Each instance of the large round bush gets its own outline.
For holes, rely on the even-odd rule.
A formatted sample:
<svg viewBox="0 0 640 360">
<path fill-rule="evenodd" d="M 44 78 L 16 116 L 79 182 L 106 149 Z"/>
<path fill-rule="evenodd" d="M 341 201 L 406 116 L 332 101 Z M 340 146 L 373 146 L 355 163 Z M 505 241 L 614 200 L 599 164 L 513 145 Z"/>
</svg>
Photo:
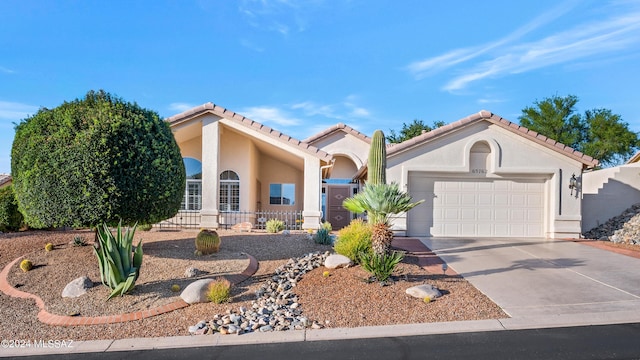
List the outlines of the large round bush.
<svg viewBox="0 0 640 360">
<path fill-rule="evenodd" d="M 32 227 L 41 228 L 67 226 L 76 227 L 93 226 L 101 222 L 116 223 L 121 219 L 124 224 L 143 223 L 153 223 L 174 216 L 180 207 L 185 185 L 185 171 L 180 152 L 168 124 L 155 112 L 122 100 L 103 91 L 90 91 L 84 98 L 65 103 L 53 109 L 42 109 L 17 125 L 15 138 L 13 143 L 11 164 L 14 188 L 20 211 L 25 217 L 25 222 Z"/>
</svg>

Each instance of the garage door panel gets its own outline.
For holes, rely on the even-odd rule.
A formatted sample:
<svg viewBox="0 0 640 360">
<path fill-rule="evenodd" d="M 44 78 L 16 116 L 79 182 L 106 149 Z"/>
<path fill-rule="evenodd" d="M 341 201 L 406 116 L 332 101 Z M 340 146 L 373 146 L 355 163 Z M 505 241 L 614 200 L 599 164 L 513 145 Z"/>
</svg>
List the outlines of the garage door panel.
<svg viewBox="0 0 640 360">
<path fill-rule="evenodd" d="M 409 186 L 413 199 L 427 199 L 422 209 L 419 207 L 408 213 L 408 231 L 409 235 L 434 236 L 488 236 L 521 237 L 538 237 L 544 235 L 544 198 L 545 192 L 544 179 L 512 180 L 472 179 L 449 179 L 429 178 L 425 176 L 415 177 L 409 176 Z"/>
</svg>

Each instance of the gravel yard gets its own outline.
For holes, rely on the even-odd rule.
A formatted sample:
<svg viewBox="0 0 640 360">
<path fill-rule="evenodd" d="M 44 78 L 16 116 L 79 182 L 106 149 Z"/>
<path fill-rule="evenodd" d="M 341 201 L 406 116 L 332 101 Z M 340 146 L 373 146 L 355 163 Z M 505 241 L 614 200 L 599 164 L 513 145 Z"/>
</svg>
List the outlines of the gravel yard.
<svg viewBox="0 0 640 360">
<path fill-rule="evenodd" d="M 259 269 L 253 277 L 233 288 L 231 302 L 223 304 L 197 304 L 162 315 L 128 323 L 70 327 L 48 326 L 37 321 L 38 309 L 32 300 L 16 299 L 0 293 L 0 336 L 4 339 L 62 339 L 83 340 L 188 335 L 188 327 L 198 322 L 243 306 L 249 307 L 263 281 L 271 277 L 275 269 L 293 257 L 298 257 L 311 252 L 332 250 L 329 246 L 317 245 L 304 234 L 293 234 L 286 236 L 281 234 L 220 232 L 222 239 L 221 252 L 211 256 L 193 256 L 196 231 L 154 231 L 147 232 L 137 231 L 135 243 L 142 237 L 145 255 L 139 280 L 130 295 L 105 301 L 110 291 L 101 284 L 95 256 L 90 246 L 76 247 L 69 245 L 74 236 L 82 236 L 91 243 L 94 233 L 87 231 L 33 231 L 0 235 L 0 266 L 3 267 L 14 259 L 25 254 L 34 261 L 35 269 L 25 274 L 16 267 L 9 275 L 9 282 L 23 290 L 39 295 L 45 302 L 48 311 L 61 315 L 76 313 L 85 316 L 98 316 L 142 310 L 177 300 L 179 294 L 170 291 L 171 284 L 179 284 L 183 289 L 192 279 L 185 279 L 185 268 L 192 266 L 204 271 L 204 277 L 240 272 L 247 266 L 248 260 L 244 253 L 252 255 L 259 261 Z M 306 274 L 295 289 L 305 316 L 329 327 L 356 327 L 361 326 L 500 318 L 507 317 L 500 308 L 461 277 L 430 273 L 418 266 L 416 258 L 407 255 L 396 271 L 396 283 L 383 287 L 376 283 L 366 283 L 368 274 L 359 267 L 331 270 L 329 277 L 322 276 L 323 268 L 316 269 Z M 85 274 L 97 285 L 84 296 L 76 299 L 63 299 L 60 295 L 67 282 Z M 405 288 L 424 283 L 432 284 L 443 291 L 444 296 L 427 304 L 405 294 Z M 46 253 L 43 246 L 49 242 L 57 245 L 54 251 Z"/>
</svg>

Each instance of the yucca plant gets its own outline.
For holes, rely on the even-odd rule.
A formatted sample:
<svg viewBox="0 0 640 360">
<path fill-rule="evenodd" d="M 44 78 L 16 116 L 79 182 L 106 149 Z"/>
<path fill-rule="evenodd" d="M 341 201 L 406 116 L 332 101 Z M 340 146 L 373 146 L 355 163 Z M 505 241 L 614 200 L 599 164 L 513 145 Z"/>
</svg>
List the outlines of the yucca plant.
<svg viewBox="0 0 640 360">
<path fill-rule="evenodd" d="M 412 198 L 405 192 L 401 191 L 397 183 L 390 184 L 375 184 L 367 183 L 362 191 L 350 198 L 346 199 L 343 203 L 343 207 L 352 212 L 359 213 L 367 212 L 368 221 L 372 226 L 372 234 L 371 238 L 373 251 L 380 256 L 388 254 L 393 237 L 393 233 L 390 229 L 389 224 L 390 217 L 410 210 L 424 201 L 411 202 Z"/>
<path fill-rule="evenodd" d="M 133 239 L 137 224 L 122 233 L 121 221 L 117 227 L 115 237 L 106 223 L 96 227 L 97 234 L 96 239 L 97 243 L 94 247 L 94 252 L 98 258 L 102 283 L 112 289 L 108 299 L 118 295 L 121 296 L 133 289 L 139 274 L 143 258 L 142 241 L 141 239 L 133 251 Z"/>
</svg>

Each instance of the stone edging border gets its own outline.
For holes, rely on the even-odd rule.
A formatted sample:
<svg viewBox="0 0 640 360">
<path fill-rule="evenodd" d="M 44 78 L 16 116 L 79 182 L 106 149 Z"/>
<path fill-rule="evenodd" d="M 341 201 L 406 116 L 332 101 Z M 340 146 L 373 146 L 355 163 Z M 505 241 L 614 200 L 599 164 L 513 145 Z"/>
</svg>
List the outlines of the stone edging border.
<svg viewBox="0 0 640 360">
<path fill-rule="evenodd" d="M 12 267 L 26 256 L 21 256 L 4 267 L 0 274 L 0 291 L 11 297 L 35 300 L 36 304 L 40 310 L 38 314 L 38 320 L 45 324 L 59 326 L 78 326 L 120 323 L 138 320 L 155 316 L 186 307 L 190 305 L 181 299 L 168 304 L 147 310 L 124 314 L 93 317 L 79 316 L 65 316 L 52 314 L 46 311 L 44 302 L 39 296 L 18 290 L 8 283 L 7 276 Z M 250 255 L 245 253 L 249 260 L 249 264 L 245 270 L 239 274 L 223 275 L 227 280 L 236 285 L 248 279 L 257 271 L 259 264 L 256 258 Z"/>
</svg>

